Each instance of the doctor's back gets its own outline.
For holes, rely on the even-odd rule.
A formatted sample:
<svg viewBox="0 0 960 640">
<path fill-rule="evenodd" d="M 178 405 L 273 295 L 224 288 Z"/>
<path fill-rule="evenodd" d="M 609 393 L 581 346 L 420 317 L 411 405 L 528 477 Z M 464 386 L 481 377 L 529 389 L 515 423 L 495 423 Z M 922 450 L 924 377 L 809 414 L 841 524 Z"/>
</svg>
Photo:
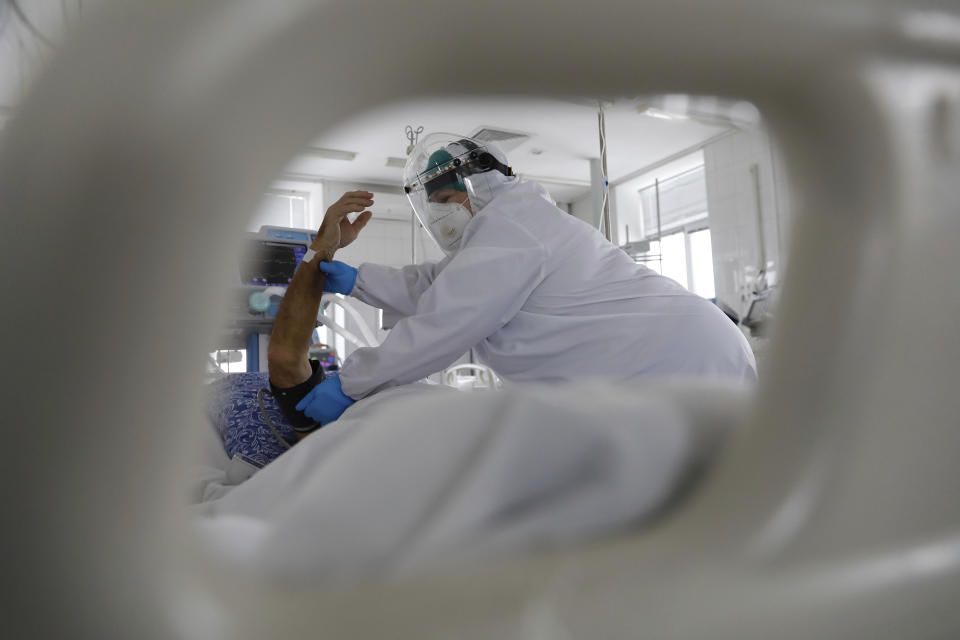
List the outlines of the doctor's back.
<svg viewBox="0 0 960 640">
<path fill-rule="evenodd" d="M 501 258 L 510 265 L 501 272 L 515 278 L 537 281 L 518 310 L 507 322 L 474 347 L 481 360 L 507 379 L 548 381 L 588 377 L 707 376 L 754 381 L 757 372 L 753 354 L 743 334 L 716 306 L 648 268 L 638 264 L 588 224 L 558 209 L 540 185 L 529 182 L 510 185 L 480 212 L 465 230 L 459 253 L 466 255 L 474 248 L 511 247 Z M 497 282 L 490 280 L 484 286 L 497 287 Z"/>
</svg>

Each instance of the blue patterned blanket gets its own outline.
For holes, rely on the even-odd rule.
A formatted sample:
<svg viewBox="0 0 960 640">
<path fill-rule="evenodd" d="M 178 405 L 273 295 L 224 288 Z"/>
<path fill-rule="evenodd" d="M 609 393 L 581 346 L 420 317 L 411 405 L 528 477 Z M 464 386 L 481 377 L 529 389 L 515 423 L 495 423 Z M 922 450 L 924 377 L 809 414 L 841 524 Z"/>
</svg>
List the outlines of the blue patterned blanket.
<svg viewBox="0 0 960 640">
<path fill-rule="evenodd" d="M 226 454 L 232 458 L 240 457 L 251 464 L 261 468 L 281 455 L 287 448 L 282 445 L 264 419 L 257 397 L 259 389 L 267 389 L 262 395 L 265 411 L 281 437 L 291 446 L 296 440 L 293 430 L 283 416 L 274 398 L 269 392 L 268 373 L 240 373 L 227 376 L 210 384 L 207 390 L 207 414 L 222 438 Z"/>
</svg>

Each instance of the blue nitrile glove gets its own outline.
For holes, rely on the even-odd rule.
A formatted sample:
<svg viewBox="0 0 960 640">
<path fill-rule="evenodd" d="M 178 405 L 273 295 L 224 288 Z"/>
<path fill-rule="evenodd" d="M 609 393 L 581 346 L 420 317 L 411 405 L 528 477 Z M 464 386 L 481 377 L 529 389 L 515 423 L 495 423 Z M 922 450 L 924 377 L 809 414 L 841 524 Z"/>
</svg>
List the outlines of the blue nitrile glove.
<svg viewBox="0 0 960 640">
<path fill-rule="evenodd" d="M 358 270 L 355 268 L 340 261 L 334 261 L 330 262 L 319 262 L 317 268 L 327 275 L 323 290 L 327 292 L 337 293 L 345 295 L 349 295 L 353 289 L 357 278 Z"/>
<path fill-rule="evenodd" d="M 333 422 L 355 401 L 343 393 L 338 374 L 330 374 L 325 380 L 316 386 L 296 405 L 296 409 L 301 411 L 307 416 L 323 425 Z"/>
</svg>

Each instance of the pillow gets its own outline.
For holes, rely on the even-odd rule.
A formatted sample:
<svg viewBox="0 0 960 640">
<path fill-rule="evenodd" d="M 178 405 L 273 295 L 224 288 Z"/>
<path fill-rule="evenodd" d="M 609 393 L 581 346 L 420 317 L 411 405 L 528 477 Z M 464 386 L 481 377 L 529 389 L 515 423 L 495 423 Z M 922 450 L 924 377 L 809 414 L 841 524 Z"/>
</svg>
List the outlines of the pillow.
<svg viewBox="0 0 960 640">
<path fill-rule="evenodd" d="M 283 442 L 291 447 L 296 441 L 294 431 L 282 414 L 274 398 L 269 391 L 268 373 L 231 374 L 210 384 L 207 391 L 207 414 L 222 440 L 226 452 L 232 459 L 239 458 L 258 468 L 262 468 L 285 452 L 290 447 L 284 446 L 264 419 L 257 397 L 261 389 L 265 390 L 261 395 L 266 413 Z"/>
</svg>

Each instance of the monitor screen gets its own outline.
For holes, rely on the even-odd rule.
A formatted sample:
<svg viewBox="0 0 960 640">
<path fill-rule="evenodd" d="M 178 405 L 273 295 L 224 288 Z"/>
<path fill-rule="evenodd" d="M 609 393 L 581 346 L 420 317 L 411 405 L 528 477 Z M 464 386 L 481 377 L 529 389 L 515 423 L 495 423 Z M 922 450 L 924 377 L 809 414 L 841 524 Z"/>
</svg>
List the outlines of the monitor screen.
<svg viewBox="0 0 960 640">
<path fill-rule="evenodd" d="M 290 240 L 299 242 L 308 243 L 312 241 L 311 236 L 316 236 L 307 232 L 292 229 L 280 228 L 261 228 L 261 234 L 265 233 L 269 237 L 284 240 Z"/>
<path fill-rule="evenodd" d="M 287 286 L 307 249 L 306 245 L 271 241 L 267 240 L 254 240 L 248 253 L 242 259 L 240 266 L 241 282 L 246 285 L 265 286 Z"/>
</svg>

